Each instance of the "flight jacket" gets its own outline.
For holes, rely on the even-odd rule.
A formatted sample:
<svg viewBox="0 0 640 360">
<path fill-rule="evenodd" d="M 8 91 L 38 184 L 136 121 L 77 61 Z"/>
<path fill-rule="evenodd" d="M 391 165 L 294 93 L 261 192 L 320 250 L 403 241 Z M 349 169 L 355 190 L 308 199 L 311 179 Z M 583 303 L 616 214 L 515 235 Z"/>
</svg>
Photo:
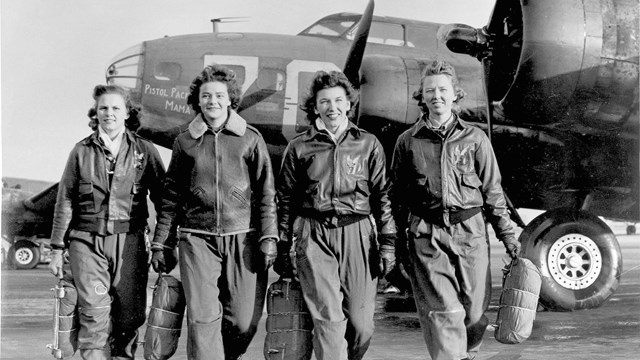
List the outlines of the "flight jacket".
<svg viewBox="0 0 640 360">
<path fill-rule="evenodd" d="M 376 223 L 378 232 L 382 234 L 396 234 L 396 229 L 389 198 L 384 151 L 381 144 L 375 136 L 349 122 L 347 129 L 337 145 L 325 130 L 321 131 L 314 125 L 305 132 L 292 139 L 286 149 L 278 180 L 278 191 L 279 227 L 280 233 L 290 239 L 292 224 L 299 215 L 317 218 L 337 216 L 336 217 L 356 215 L 367 216 L 373 213 Z"/>
<path fill-rule="evenodd" d="M 152 144 L 126 129 L 125 134 L 111 175 L 107 172 L 110 167 L 105 148 L 99 140 L 99 134 L 97 130 L 91 135 L 76 144 L 70 154 L 59 185 L 53 220 L 51 243 L 54 248 L 61 248 L 65 246 L 65 237 L 68 230 L 86 231 L 98 235 L 109 235 L 143 229 L 147 224 L 148 213 L 147 202 L 148 194 L 158 210 L 161 196 L 162 182 L 165 172 L 158 150 Z"/>
<path fill-rule="evenodd" d="M 200 114 L 190 123 L 187 129 L 178 135 L 173 146 L 172 156 L 165 179 L 161 210 L 155 232 L 153 241 L 163 245 L 173 225 L 179 226 L 180 231 L 220 236 L 259 231 L 260 240 L 268 237 L 277 238 L 277 226 L 274 181 L 271 162 L 265 142 L 261 134 L 234 111 L 230 110 L 228 119 L 223 128 L 216 132 L 209 127 Z"/>
<path fill-rule="evenodd" d="M 398 137 L 394 151 L 391 168 L 392 176 L 391 194 L 394 211 L 398 225 L 405 229 L 410 215 L 421 217 L 428 212 L 433 215 L 435 203 L 440 210 L 441 222 L 449 226 L 449 213 L 479 207 L 494 229 L 499 240 L 514 236 L 501 183 L 501 177 L 497 161 L 488 138 L 482 130 L 456 117 L 452 126 L 443 139 L 427 126 L 425 120 L 421 119 Z M 428 222 L 434 222 L 434 219 L 424 218 Z"/>
</svg>

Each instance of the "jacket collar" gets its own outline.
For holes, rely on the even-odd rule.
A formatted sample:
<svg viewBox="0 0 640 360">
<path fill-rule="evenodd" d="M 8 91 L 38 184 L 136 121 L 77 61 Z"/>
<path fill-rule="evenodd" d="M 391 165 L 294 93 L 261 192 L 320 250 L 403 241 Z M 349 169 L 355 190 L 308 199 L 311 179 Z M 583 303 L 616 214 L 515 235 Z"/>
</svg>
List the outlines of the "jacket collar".
<svg viewBox="0 0 640 360">
<path fill-rule="evenodd" d="M 430 129 L 426 121 L 426 114 L 422 115 L 415 124 L 411 133 L 412 136 L 414 137 L 418 136 L 422 132 Z M 450 124 L 451 128 L 456 127 L 466 128 L 470 125 L 461 119 L 460 119 L 458 115 L 454 113 L 454 119 L 452 119 L 452 124 Z"/>
<path fill-rule="evenodd" d="M 317 136 L 321 136 L 329 138 L 331 136 L 327 132 L 327 130 L 322 130 L 318 129 L 314 121 L 311 127 L 304 135 L 304 140 L 307 141 L 314 139 Z M 346 129 L 344 134 L 351 133 L 357 139 L 361 134 L 361 130 L 356 125 L 349 121 Z"/>
<path fill-rule="evenodd" d="M 98 145 L 102 146 L 101 142 L 99 140 L 99 131 L 97 128 L 91 135 L 84 139 L 84 144 L 87 145 L 92 142 Z M 125 128 L 124 133 L 126 138 L 128 139 L 129 143 L 134 143 L 135 141 L 135 137 L 134 133 L 127 128 Z"/>
<path fill-rule="evenodd" d="M 229 110 L 229 116 L 222 130 L 226 130 L 238 136 L 243 136 L 246 131 L 247 125 L 246 121 L 239 115 L 233 110 Z M 194 120 L 189 124 L 188 129 L 190 134 L 193 139 L 197 139 L 201 137 L 206 131 L 210 129 L 209 125 L 205 122 L 201 114 L 198 114 Z"/>
</svg>

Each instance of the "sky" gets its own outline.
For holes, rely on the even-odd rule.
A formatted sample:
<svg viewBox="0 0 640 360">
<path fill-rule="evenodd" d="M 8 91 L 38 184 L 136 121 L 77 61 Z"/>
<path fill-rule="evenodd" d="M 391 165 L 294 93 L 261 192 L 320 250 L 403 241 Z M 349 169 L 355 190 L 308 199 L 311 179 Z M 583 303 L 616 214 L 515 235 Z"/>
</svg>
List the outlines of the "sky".
<svg viewBox="0 0 640 360">
<path fill-rule="evenodd" d="M 86 112 L 92 105 L 91 93 L 94 86 L 105 82 L 105 69 L 111 59 L 124 50 L 143 41 L 176 35 L 212 32 L 210 19 L 221 17 L 248 17 L 246 22 L 220 24 L 219 31 L 295 34 L 322 17 L 336 12 L 351 12 L 362 13 L 368 0 L 193 0 L 187 1 L 167 0 L 4 0 L 0 2 L 0 85 L 2 176 L 58 182 L 73 144 L 90 134 Z M 373 14 L 444 23 L 464 23 L 476 27 L 482 27 L 490 17 L 494 0 L 377 0 Z M 161 150 L 162 156 L 168 166 L 169 150 Z"/>
</svg>

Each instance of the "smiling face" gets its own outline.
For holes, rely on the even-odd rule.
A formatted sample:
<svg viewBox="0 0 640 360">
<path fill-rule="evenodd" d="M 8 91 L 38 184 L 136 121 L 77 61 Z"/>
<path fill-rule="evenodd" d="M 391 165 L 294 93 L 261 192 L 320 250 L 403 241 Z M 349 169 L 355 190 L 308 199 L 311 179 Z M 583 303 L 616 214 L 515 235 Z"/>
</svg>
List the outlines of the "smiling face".
<svg viewBox="0 0 640 360">
<path fill-rule="evenodd" d="M 199 91 L 199 105 L 202 114 L 207 121 L 211 123 L 219 124 L 227 119 L 228 113 L 228 107 L 232 104 L 229 97 L 227 85 L 225 83 L 217 81 L 203 83 Z"/>
<path fill-rule="evenodd" d="M 347 122 L 348 118 L 347 114 L 351 107 L 351 103 L 348 99 L 345 89 L 341 86 L 337 86 L 320 90 L 317 94 L 316 99 L 315 113 L 320 116 L 320 118 L 328 129 L 333 132 L 341 125 Z"/>
<path fill-rule="evenodd" d="M 101 95 L 97 101 L 96 108 L 99 125 L 109 136 L 113 136 L 120 132 L 125 127 L 125 120 L 129 118 L 128 111 L 126 107 L 125 100 L 122 96 L 118 94 L 108 93 Z"/>
<path fill-rule="evenodd" d="M 422 90 L 422 98 L 429 111 L 429 117 L 438 120 L 447 120 L 451 114 L 453 105 L 456 100 L 456 94 L 450 76 L 444 74 L 428 75 L 423 79 Z"/>
</svg>

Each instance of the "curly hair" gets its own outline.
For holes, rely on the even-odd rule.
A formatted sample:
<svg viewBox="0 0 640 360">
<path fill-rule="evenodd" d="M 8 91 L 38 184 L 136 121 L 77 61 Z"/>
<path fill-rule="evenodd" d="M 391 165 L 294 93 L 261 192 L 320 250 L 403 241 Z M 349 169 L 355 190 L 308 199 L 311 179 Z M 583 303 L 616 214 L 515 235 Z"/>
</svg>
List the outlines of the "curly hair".
<svg viewBox="0 0 640 360">
<path fill-rule="evenodd" d="M 344 88 L 347 98 L 351 102 L 351 107 L 347 114 L 349 119 L 353 118 L 356 106 L 359 100 L 359 93 L 353 86 L 348 79 L 342 72 L 336 71 L 327 72 L 325 71 L 317 71 L 315 75 L 310 87 L 307 95 L 300 107 L 307 115 L 307 119 L 312 122 L 320 115 L 315 113 L 317 95 L 320 90 L 341 86 L 340 87 Z"/>
<path fill-rule="evenodd" d="M 129 116 L 125 121 L 126 128 L 133 132 L 137 131 L 141 124 L 140 120 L 142 116 L 141 106 L 132 100 L 129 91 L 122 87 L 117 85 L 98 85 L 94 87 L 93 94 L 94 104 L 88 111 L 87 115 L 90 119 L 88 125 L 93 131 L 97 130 L 99 123 L 97 116 L 97 108 L 98 102 L 101 96 L 107 94 L 115 94 L 119 95 L 123 98 Z"/>
<path fill-rule="evenodd" d="M 222 66 L 214 64 L 204 68 L 192 82 L 190 86 L 190 93 L 187 99 L 187 102 L 196 113 L 200 115 L 201 111 L 199 104 L 199 90 L 204 83 L 217 81 L 226 84 L 229 97 L 231 104 L 231 109 L 237 109 L 241 101 L 242 90 L 236 79 L 236 74 L 232 70 Z"/>
<path fill-rule="evenodd" d="M 464 98 L 466 94 L 459 86 L 459 82 L 454 67 L 444 60 L 435 60 L 427 65 L 424 70 L 420 82 L 420 86 L 413 94 L 413 99 L 417 100 L 420 108 L 425 114 L 429 113 L 428 107 L 423 101 L 423 96 L 422 98 L 424 80 L 427 76 L 438 75 L 447 75 L 451 80 L 454 91 L 457 99 L 453 101 L 452 111 L 457 114 L 460 112 L 459 102 Z"/>
</svg>

